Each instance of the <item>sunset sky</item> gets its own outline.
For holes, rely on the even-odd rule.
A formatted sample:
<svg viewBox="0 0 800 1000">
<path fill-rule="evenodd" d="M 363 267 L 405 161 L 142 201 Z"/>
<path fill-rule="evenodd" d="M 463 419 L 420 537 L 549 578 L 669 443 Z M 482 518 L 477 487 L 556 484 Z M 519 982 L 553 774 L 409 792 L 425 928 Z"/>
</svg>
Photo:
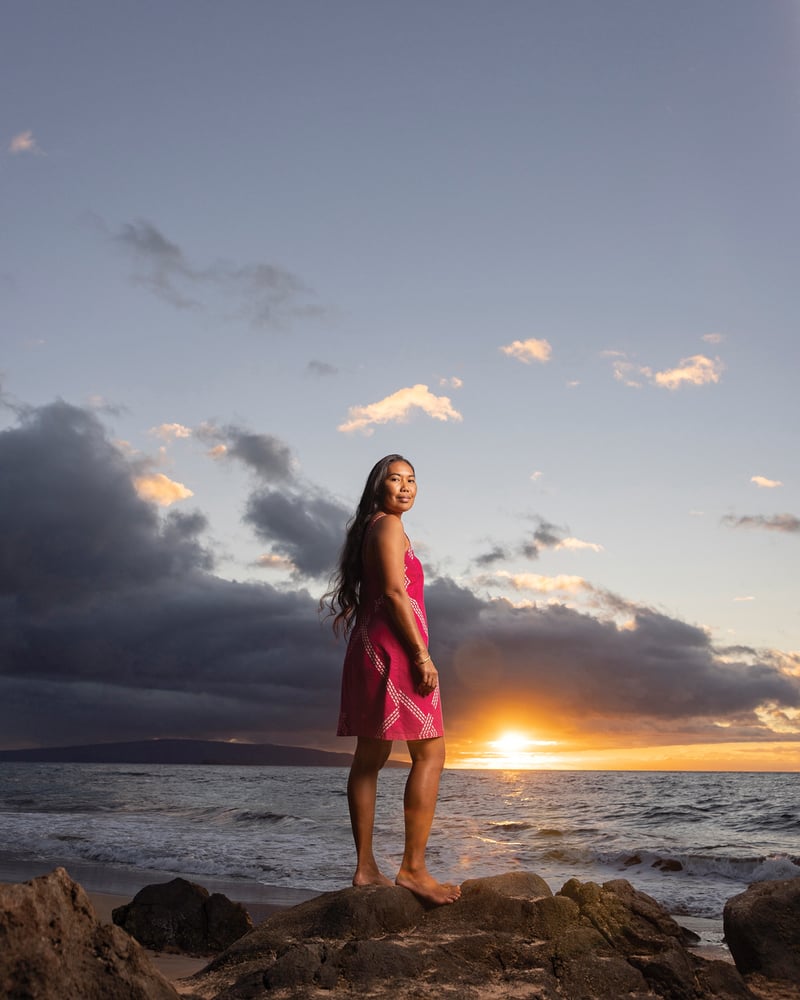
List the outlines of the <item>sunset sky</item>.
<svg viewBox="0 0 800 1000">
<path fill-rule="evenodd" d="M 164 737 L 231 739 L 349 749 L 335 736 L 342 651 L 316 610 L 368 470 L 382 454 L 401 451 L 416 465 L 420 494 L 405 526 L 425 566 L 433 654 L 441 675 L 451 766 L 798 770 L 800 763 L 800 484 L 797 471 L 800 214 L 800 5 L 790 0 L 537 0 L 408 2 L 8 0 L 0 40 L 0 661 L 0 748 Z"/>
</svg>

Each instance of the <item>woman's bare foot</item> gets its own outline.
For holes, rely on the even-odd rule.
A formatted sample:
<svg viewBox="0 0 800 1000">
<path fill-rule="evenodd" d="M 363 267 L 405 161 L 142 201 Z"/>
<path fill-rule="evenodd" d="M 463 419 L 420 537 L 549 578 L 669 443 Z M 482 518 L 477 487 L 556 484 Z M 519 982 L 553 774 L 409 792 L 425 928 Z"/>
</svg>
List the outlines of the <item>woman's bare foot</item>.
<svg viewBox="0 0 800 1000">
<path fill-rule="evenodd" d="M 360 866 L 357 869 L 352 881 L 353 887 L 376 886 L 392 886 L 394 883 L 380 871 L 376 864 Z"/>
<path fill-rule="evenodd" d="M 441 905 L 453 903 L 461 896 L 460 886 L 447 883 L 440 883 L 425 870 L 413 873 L 401 869 L 395 881 L 396 885 L 407 888 L 423 901 L 436 905 Z"/>
</svg>

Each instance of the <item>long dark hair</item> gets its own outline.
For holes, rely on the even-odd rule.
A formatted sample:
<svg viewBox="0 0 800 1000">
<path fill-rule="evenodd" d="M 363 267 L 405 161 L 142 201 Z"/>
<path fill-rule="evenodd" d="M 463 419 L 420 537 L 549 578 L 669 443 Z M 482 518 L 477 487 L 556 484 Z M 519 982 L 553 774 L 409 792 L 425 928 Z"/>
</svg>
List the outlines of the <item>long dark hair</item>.
<svg viewBox="0 0 800 1000">
<path fill-rule="evenodd" d="M 333 618 L 333 633 L 348 635 L 354 625 L 360 602 L 360 591 L 363 567 L 361 553 L 366 528 L 373 516 L 381 508 L 389 466 L 395 462 L 404 462 L 413 468 L 413 464 L 400 454 L 390 454 L 380 459 L 370 471 L 355 514 L 348 523 L 337 569 L 331 580 L 330 588 L 320 601 L 320 608 Z"/>
</svg>

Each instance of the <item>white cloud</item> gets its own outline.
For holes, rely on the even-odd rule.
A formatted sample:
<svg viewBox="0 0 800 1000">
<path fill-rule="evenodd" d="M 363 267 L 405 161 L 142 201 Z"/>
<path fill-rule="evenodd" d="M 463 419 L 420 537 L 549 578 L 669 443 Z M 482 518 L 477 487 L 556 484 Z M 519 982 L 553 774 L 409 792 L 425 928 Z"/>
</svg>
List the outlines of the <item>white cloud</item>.
<svg viewBox="0 0 800 1000">
<path fill-rule="evenodd" d="M 162 473 L 154 473 L 134 478 L 134 485 L 140 497 L 166 507 L 180 500 L 193 496 L 193 492 L 181 483 L 172 480 Z"/>
<path fill-rule="evenodd" d="M 420 410 L 432 418 L 445 422 L 449 420 L 461 421 L 464 417 L 454 409 L 449 398 L 445 396 L 437 396 L 431 393 L 427 385 L 418 384 L 411 387 L 401 389 L 379 401 L 363 406 L 351 406 L 348 411 L 348 420 L 339 426 L 338 430 L 345 433 L 360 430 L 367 434 L 373 433 L 371 425 L 393 422 L 405 423 L 413 411 Z"/>
<path fill-rule="evenodd" d="M 705 342 L 712 344 L 717 344 L 721 343 L 725 339 L 723 334 L 717 333 L 710 333 L 703 335 L 701 339 Z"/>
<path fill-rule="evenodd" d="M 556 550 L 564 549 L 573 551 L 582 550 L 590 550 L 596 552 L 601 552 L 605 550 L 602 545 L 595 543 L 588 542 L 572 537 L 567 537 L 558 542 L 555 547 Z"/>
<path fill-rule="evenodd" d="M 496 576 L 506 580 L 515 590 L 525 590 L 546 593 L 560 592 L 569 593 L 576 593 L 593 589 L 583 577 L 563 574 L 549 576 L 540 574 L 522 573 L 514 574 L 504 571 L 499 571 Z"/>
<path fill-rule="evenodd" d="M 739 597 L 732 598 L 734 602 L 751 602 L 755 600 L 755 596 L 743 596 Z"/>
<path fill-rule="evenodd" d="M 782 481 L 772 480 L 759 475 L 756 475 L 751 477 L 750 481 L 760 488 L 772 489 L 783 486 Z"/>
<path fill-rule="evenodd" d="M 551 359 L 552 347 L 546 339 L 531 338 L 524 341 L 517 340 L 508 345 L 501 346 L 500 350 L 508 356 L 513 357 L 522 362 L 528 364 L 534 361 L 545 363 Z"/>
<path fill-rule="evenodd" d="M 463 380 L 455 375 L 451 377 L 443 377 L 439 379 L 439 383 L 440 387 L 462 388 L 463 384 Z"/>
<path fill-rule="evenodd" d="M 677 389 L 684 383 L 699 385 L 719 382 L 723 366 L 719 359 L 711 359 L 703 355 L 695 355 L 688 358 L 682 359 L 678 367 L 654 373 L 653 380 L 655 384 L 671 390 Z"/>
<path fill-rule="evenodd" d="M 537 481 L 542 478 L 543 472 L 539 470 L 535 470 L 530 476 L 531 481 Z"/>
<path fill-rule="evenodd" d="M 185 439 L 191 437 L 192 433 L 191 429 L 179 423 L 165 423 L 160 425 L 152 427 L 149 433 L 165 440 Z"/>
<path fill-rule="evenodd" d="M 42 152 L 35 139 L 31 130 L 27 130 L 16 135 L 11 140 L 8 148 L 11 155 L 17 155 L 27 153 L 34 153 L 41 154 Z"/>
</svg>

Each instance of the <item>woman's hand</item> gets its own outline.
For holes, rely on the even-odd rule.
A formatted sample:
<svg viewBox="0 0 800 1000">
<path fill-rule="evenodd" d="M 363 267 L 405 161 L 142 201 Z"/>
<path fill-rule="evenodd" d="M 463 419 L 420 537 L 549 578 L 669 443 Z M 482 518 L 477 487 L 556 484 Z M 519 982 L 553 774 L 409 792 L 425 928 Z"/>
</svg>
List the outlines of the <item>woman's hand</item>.
<svg viewBox="0 0 800 1000">
<path fill-rule="evenodd" d="M 426 696 L 432 693 L 438 685 L 438 671 L 429 655 L 423 662 L 415 662 L 415 666 L 420 678 L 420 682 L 417 687 L 417 691 L 421 696 Z"/>
</svg>

